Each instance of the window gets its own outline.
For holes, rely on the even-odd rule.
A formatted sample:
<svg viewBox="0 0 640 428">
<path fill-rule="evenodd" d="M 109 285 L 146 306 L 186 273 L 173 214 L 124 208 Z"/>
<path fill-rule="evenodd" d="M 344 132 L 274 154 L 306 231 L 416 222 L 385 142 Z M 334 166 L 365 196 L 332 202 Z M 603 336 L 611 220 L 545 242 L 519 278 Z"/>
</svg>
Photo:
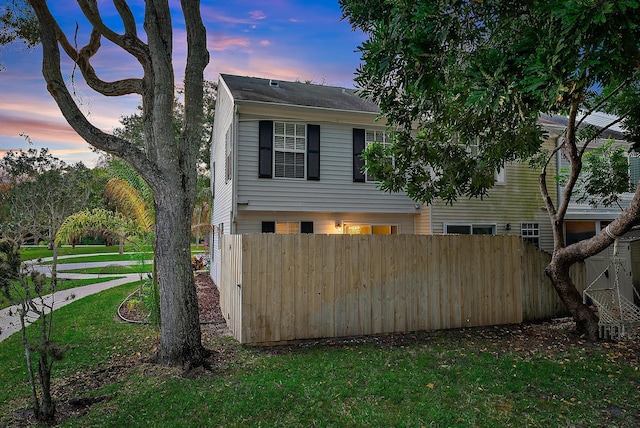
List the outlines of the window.
<svg viewBox="0 0 640 428">
<path fill-rule="evenodd" d="M 305 233 L 313 233 L 313 222 L 304 221 L 300 222 L 284 222 L 266 221 L 262 221 L 262 233 L 290 234 Z"/>
<path fill-rule="evenodd" d="M 506 184 L 506 168 L 503 166 L 495 171 L 494 174 L 494 184 L 498 185 L 502 185 Z"/>
<path fill-rule="evenodd" d="M 524 241 L 531 243 L 539 247 L 539 237 L 540 239 L 539 224 L 537 223 L 521 223 L 521 236 Z"/>
<path fill-rule="evenodd" d="M 280 122 L 274 122 L 274 177 L 281 178 L 304 179 L 305 175 L 306 143 L 306 125 Z"/>
<path fill-rule="evenodd" d="M 496 226 L 487 224 L 445 224 L 445 234 L 462 234 L 485 235 L 496 235 Z"/>
<path fill-rule="evenodd" d="M 570 245 L 577 242 L 590 238 L 596 235 L 596 222 L 590 221 L 565 221 L 565 237 L 566 245 Z"/>
<path fill-rule="evenodd" d="M 390 135 L 388 132 L 377 130 L 365 130 L 365 147 L 367 147 L 375 142 L 382 144 L 385 148 L 391 144 L 391 140 Z M 367 182 L 376 182 L 375 178 L 371 176 L 367 173 L 365 173 Z"/>
<path fill-rule="evenodd" d="M 225 184 L 232 179 L 233 152 L 232 139 L 232 129 L 231 125 L 230 125 L 225 135 Z"/>
<path fill-rule="evenodd" d="M 502 167 L 498 168 L 494 171 L 494 185 L 506 185 L 506 169 L 504 165 Z M 479 139 L 477 138 L 467 146 L 467 151 L 471 156 L 475 158 L 480 154 L 480 150 Z"/>
<path fill-rule="evenodd" d="M 300 222 L 275 222 L 275 234 L 298 234 L 300 231 Z"/>
<path fill-rule="evenodd" d="M 628 159 L 629 161 L 629 172 L 631 191 L 634 191 L 640 180 L 640 153 L 631 152 L 633 153 L 629 153 Z"/>
<path fill-rule="evenodd" d="M 383 235 L 398 234 L 399 227 L 396 225 L 375 225 L 367 224 L 345 223 L 343 229 L 343 234 L 379 234 Z"/>
</svg>

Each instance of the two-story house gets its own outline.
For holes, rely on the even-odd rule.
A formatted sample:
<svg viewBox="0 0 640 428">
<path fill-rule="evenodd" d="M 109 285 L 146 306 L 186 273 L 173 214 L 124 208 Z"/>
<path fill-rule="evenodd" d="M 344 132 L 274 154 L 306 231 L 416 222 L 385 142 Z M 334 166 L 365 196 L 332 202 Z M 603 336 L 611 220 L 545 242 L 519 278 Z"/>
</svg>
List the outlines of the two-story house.
<svg viewBox="0 0 640 428">
<path fill-rule="evenodd" d="M 377 121 L 380 112 L 376 105 L 361 98 L 351 89 L 222 74 L 219 80 L 213 135 L 212 166 L 214 201 L 213 218 L 214 232 L 211 275 L 217 281 L 219 277 L 218 238 L 220 234 L 271 233 L 311 233 L 330 234 L 343 233 L 378 234 L 415 233 L 415 215 L 420 213 L 421 207 L 403 194 L 382 193 L 362 170 L 363 162 L 359 156 L 369 142 L 388 139 L 384 121 Z"/>
<path fill-rule="evenodd" d="M 360 97 L 353 89 L 221 74 L 219 80 L 212 149 L 212 189 L 214 196 L 211 276 L 218 282 L 220 271 L 219 235 L 224 234 L 264 233 L 375 234 L 516 234 L 544 248 L 553 248 L 547 218 L 538 188 L 538 171 L 530 169 L 526 164 L 510 163 L 496 173 L 496 185 L 485 199 L 460 199 L 452 207 L 439 201 L 426 206 L 412 201 L 404 194 L 385 193 L 378 189 L 374 180 L 365 173 L 359 154 L 371 142 L 387 143 L 389 136 L 384 120 L 379 119 L 380 111 L 376 105 Z M 552 135 L 546 144 L 554 148 L 556 136 Z"/>
</svg>

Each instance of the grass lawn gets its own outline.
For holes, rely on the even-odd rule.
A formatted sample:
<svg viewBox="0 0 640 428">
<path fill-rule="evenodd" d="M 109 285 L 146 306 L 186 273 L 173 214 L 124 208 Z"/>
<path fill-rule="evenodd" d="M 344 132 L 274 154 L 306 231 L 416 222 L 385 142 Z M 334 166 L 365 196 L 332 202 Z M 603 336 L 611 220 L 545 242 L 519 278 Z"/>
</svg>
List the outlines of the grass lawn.
<svg viewBox="0 0 640 428">
<path fill-rule="evenodd" d="M 136 286 L 127 284 L 78 301 L 56 311 L 56 339 L 70 347 L 65 358 L 54 366 L 53 390 L 61 412 L 68 412 L 68 400 L 73 397 L 97 397 L 100 401 L 63 422 L 61 426 L 177 426 L 374 427 L 383 426 L 537 427 L 602 426 L 632 427 L 640 425 L 638 399 L 640 395 L 639 348 L 637 342 L 588 344 L 558 331 L 548 336 L 520 340 L 519 326 L 458 330 L 315 342 L 269 348 L 241 346 L 229 338 L 207 335 L 203 326 L 205 346 L 213 350 L 212 371 L 196 370 L 185 375 L 180 369 L 159 367 L 145 361 L 156 349 L 159 334 L 149 326 L 118 323 L 113 316 L 118 305 Z M 29 404 L 28 385 L 19 338 L 16 334 L 0 344 L 0 400 L 0 426 L 22 423 L 11 418 L 14 411 Z"/>
<path fill-rule="evenodd" d="M 115 253 L 112 258 L 108 258 L 108 260 L 130 260 L 125 257 L 133 257 L 130 255 L 119 255 L 119 246 L 89 245 L 87 246 L 77 246 L 73 248 L 70 246 L 61 246 L 58 250 L 58 256 L 104 253 Z M 23 261 L 41 258 L 52 257 L 52 250 L 48 250 L 46 246 L 23 246 L 19 249 Z M 199 246 L 191 245 L 191 249 L 192 253 L 200 253 L 208 251 L 205 247 Z M 135 248 L 125 246 L 125 252 L 135 252 L 141 249 Z M 152 250 L 151 246 L 146 246 L 142 249 L 147 253 L 152 254 Z M 126 258 L 118 258 L 123 256 Z"/>
<path fill-rule="evenodd" d="M 104 282 L 119 278 L 120 277 L 107 277 L 109 278 L 85 279 L 68 279 L 58 278 L 58 281 L 56 291 L 61 291 L 67 289 L 74 288 L 86 285 Z M 0 309 L 8 307 L 16 303 L 19 298 L 19 294 L 14 287 L 10 289 L 10 294 L 9 298 L 0 292 Z M 51 293 L 50 284 L 50 277 L 42 293 L 44 295 Z"/>
<path fill-rule="evenodd" d="M 85 263 L 92 262 L 115 261 L 138 261 L 142 257 L 146 260 L 153 260 L 153 252 L 146 252 L 144 253 L 133 253 L 121 254 L 115 253 L 96 255 L 90 255 L 58 259 L 58 263 Z M 42 264 L 51 264 L 51 262 L 49 261 Z"/>
<path fill-rule="evenodd" d="M 142 265 L 137 264 L 129 265 L 109 265 L 102 267 L 84 268 L 80 269 L 64 270 L 65 273 L 97 274 L 121 274 L 144 273 L 148 273 L 152 272 L 153 264 L 151 263 L 146 263 Z"/>
<path fill-rule="evenodd" d="M 91 246 L 77 246 L 73 248 L 70 246 L 62 246 L 58 248 L 58 256 L 84 254 L 107 253 L 118 253 L 120 247 L 116 246 L 89 245 Z M 23 261 L 49 257 L 52 257 L 52 250 L 48 250 L 46 246 L 22 246 L 20 249 L 20 253 Z"/>
</svg>

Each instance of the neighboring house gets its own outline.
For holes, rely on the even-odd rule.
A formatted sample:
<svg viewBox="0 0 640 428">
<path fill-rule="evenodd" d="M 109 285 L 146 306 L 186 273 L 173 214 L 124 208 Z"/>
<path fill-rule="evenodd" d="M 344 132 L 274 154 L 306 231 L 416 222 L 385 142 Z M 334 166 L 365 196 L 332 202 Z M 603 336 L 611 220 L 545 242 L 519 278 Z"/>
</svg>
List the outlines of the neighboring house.
<svg viewBox="0 0 640 428">
<path fill-rule="evenodd" d="M 616 273 L 612 263 L 614 246 L 586 260 L 586 282 L 596 289 L 619 287 L 623 295 L 628 299 L 640 303 L 633 291 L 632 284 L 640 291 L 640 230 L 631 230 L 619 242 L 620 272 Z M 573 193 L 565 218 L 565 241 L 567 245 L 593 237 L 619 216 L 622 208 L 627 207 L 635 193 L 629 192 L 619 195 L 620 206 L 615 205 L 607 207 L 600 205 L 593 206 L 588 200 L 581 203 L 577 202 L 576 192 Z M 630 144 L 624 139 L 624 131 L 617 121 L 617 117 L 596 111 L 585 118 L 582 123 L 600 129 L 606 128 L 600 137 L 590 144 L 588 152 L 601 146 L 608 140 L 613 140 L 615 145 L 621 145 L 628 149 Z M 557 139 L 557 144 L 561 143 L 562 135 L 567 125 L 567 117 L 543 115 L 540 120 L 546 130 Z M 640 159 L 635 153 L 629 153 L 628 160 L 631 189 L 634 189 L 640 179 Z M 559 151 L 556 161 L 558 168 L 568 167 L 569 163 Z M 562 194 L 563 188 L 559 185 L 558 194 Z"/>
<path fill-rule="evenodd" d="M 338 233 L 413 234 L 416 230 L 415 224 L 422 208 L 405 195 L 381 192 L 362 170 L 363 163 L 359 156 L 369 141 L 384 141 L 388 138 L 384 121 L 377 121 L 379 110 L 376 105 L 359 97 L 353 89 L 222 74 L 219 79 L 214 125 L 212 155 L 212 183 L 214 195 L 212 260 L 211 275 L 219 284 L 220 263 L 219 238 L 221 234 L 270 233 L 305 233 L 334 234 Z"/>
<path fill-rule="evenodd" d="M 482 199 L 461 197 L 451 206 L 440 200 L 435 201 L 430 205 L 423 206 L 420 220 L 415 233 L 432 234 L 470 234 L 517 235 L 545 250 L 550 251 L 553 247 L 553 239 L 549 224 L 549 218 L 539 188 L 538 181 L 540 172 L 539 168 L 533 169 L 526 163 L 510 162 L 501 170 L 495 172 L 495 184 Z M 551 137 L 543 144 L 551 150 L 555 145 L 555 138 Z M 555 199 L 556 188 L 551 181 L 550 195 Z M 555 165 L 550 165 L 549 172 L 552 178 L 555 174 Z"/>
<path fill-rule="evenodd" d="M 606 207 L 602 206 L 593 206 L 587 201 L 578 204 L 575 191 L 565 217 L 565 225 L 566 243 L 571 244 L 596 235 L 620 214 L 621 208 L 617 206 Z M 612 139 L 615 145 L 623 145 L 627 148 L 628 144 L 624 139 L 623 130 L 618 124 L 611 125 L 618 118 L 604 113 L 596 112 L 585 118 L 583 123 L 601 129 L 607 127 L 600 137 L 591 143 L 587 151 L 593 150 L 601 146 L 608 140 Z M 544 127 L 561 143 L 561 137 L 567 125 L 567 117 L 543 115 L 541 121 Z M 640 178 L 640 159 L 629 155 L 629 168 L 631 183 L 637 183 Z M 623 208 L 627 206 L 634 195 L 630 192 L 620 195 L 620 203 Z M 559 168 L 568 167 L 570 163 L 558 152 L 556 162 Z M 563 194 L 561 185 L 558 190 L 559 195 Z"/>
</svg>

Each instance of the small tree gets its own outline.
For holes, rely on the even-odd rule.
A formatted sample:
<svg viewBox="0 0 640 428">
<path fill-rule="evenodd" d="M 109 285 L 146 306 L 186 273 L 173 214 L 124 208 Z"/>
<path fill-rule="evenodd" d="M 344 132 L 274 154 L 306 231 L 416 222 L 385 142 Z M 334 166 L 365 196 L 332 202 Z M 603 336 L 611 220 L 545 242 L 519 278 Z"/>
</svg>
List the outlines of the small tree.
<svg viewBox="0 0 640 428">
<path fill-rule="evenodd" d="M 5 274 L 11 282 L 19 307 L 18 312 L 21 325 L 21 337 L 24 350 L 32 398 L 32 406 L 34 415 L 38 420 L 49 422 L 53 420 L 56 410 L 51 387 L 51 378 L 53 363 L 64 357 L 64 349 L 56 344 L 52 339 L 53 327 L 53 301 L 45 299 L 43 295 L 55 292 L 56 284 L 56 274 L 52 275 L 50 288 L 46 288 L 47 279 L 45 275 L 32 271 L 23 271 L 20 262 L 19 247 L 15 241 L 4 239 L 0 241 L 0 265 L 3 270 L 3 279 Z M 26 328 L 33 320 L 37 323 L 38 333 L 35 337 L 30 338 Z"/>
</svg>

